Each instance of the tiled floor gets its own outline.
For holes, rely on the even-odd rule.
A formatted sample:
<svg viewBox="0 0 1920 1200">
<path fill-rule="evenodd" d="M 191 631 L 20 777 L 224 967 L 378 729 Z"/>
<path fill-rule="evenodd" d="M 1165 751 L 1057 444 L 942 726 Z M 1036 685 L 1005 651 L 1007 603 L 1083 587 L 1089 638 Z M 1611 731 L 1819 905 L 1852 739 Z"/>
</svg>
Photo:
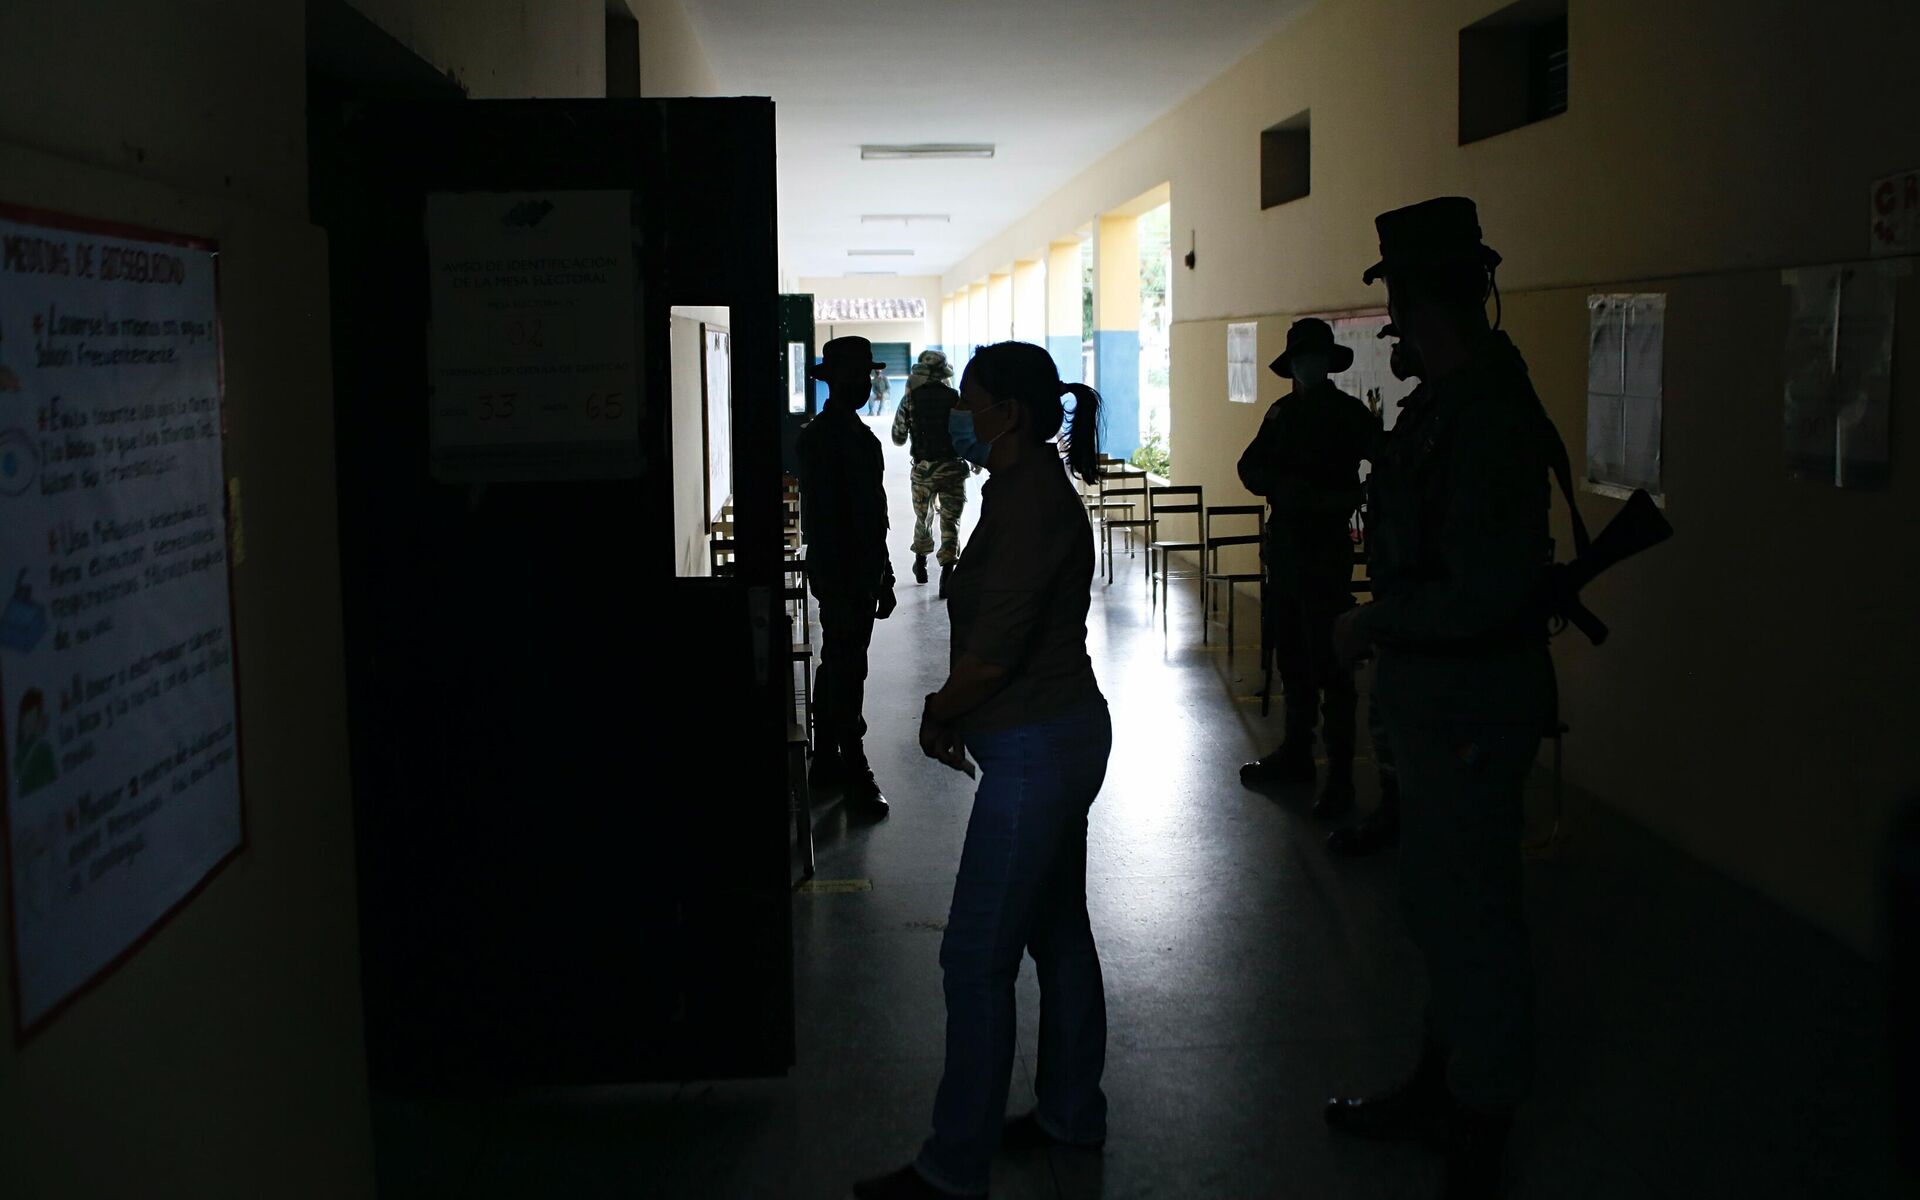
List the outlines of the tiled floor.
<svg viewBox="0 0 1920 1200">
<path fill-rule="evenodd" d="M 1163 641 L 1139 574 L 1124 561 L 1115 585 L 1096 584 L 1089 643 L 1117 725 L 1108 784 L 1093 812 L 1089 896 L 1109 994 L 1111 1135 L 1104 1155 L 1070 1151 L 1001 1160 L 995 1197 L 1423 1197 L 1431 1191 L 1436 1165 L 1418 1150 L 1355 1144 L 1328 1135 L 1318 1112 L 1327 1089 L 1385 1084 L 1407 1066 L 1417 1044 L 1422 971 L 1398 924 L 1392 856 L 1352 863 L 1328 858 L 1304 793 L 1267 797 L 1240 788 L 1235 769 L 1276 736 L 1279 716 L 1260 717 L 1249 646 L 1234 660 L 1198 641 L 1191 583 L 1176 590 L 1171 636 Z M 1513 1195 L 1544 1200 L 1895 1196 L 1879 975 L 1825 937 L 1600 809 L 1573 802 L 1569 842 L 1527 870 L 1541 999 L 1535 1094 L 1517 1129 L 1510 1174 Z M 505 1099 L 381 1097 L 376 1114 L 383 1194 L 390 1197 L 842 1197 L 851 1179 L 900 1165 L 926 1134 L 945 1021 L 936 954 L 970 799 L 967 779 L 920 756 L 913 738 L 921 697 L 942 679 L 947 634 L 942 605 L 907 576 L 906 456 L 888 445 L 900 611 L 877 630 L 868 703 L 871 754 L 895 810 L 883 825 L 848 827 L 835 806 L 818 814 L 819 877 L 871 880 L 871 891 L 795 897 L 798 1063 L 784 1081 L 533 1093 Z M 1011 1108 L 1029 1107 L 1037 996 L 1029 968 L 1020 985 L 1022 1037 Z M 1533 798 L 1543 828 L 1552 804 L 1544 776 Z"/>
</svg>

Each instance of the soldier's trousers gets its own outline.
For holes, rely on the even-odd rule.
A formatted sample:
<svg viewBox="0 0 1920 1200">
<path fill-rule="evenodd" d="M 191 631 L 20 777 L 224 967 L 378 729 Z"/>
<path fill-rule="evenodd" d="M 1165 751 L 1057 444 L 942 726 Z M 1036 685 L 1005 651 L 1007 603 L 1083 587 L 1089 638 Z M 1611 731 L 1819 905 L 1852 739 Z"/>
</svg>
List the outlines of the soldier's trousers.
<svg viewBox="0 0 1920 1200">
<path fill-rule="evenodd" d="M 819 749 L 837 751 L 856 757 L 864 754 L 862 745 L 867 726 L 863 714 L 865 682 L 868 674 L 868 655 L 875 624 L 875 598 L 867 593 L 811 584 L 818 604 L 821 633 L 820 664 L 815 680 L 815 710 L 816 744 Z"/>
<path fill-rule="evenodd" d="M 1408 928 L 1427 965 L 1431 989 L 1427 1009 L 1428 1037 L 1446 1052 L 1448 1089 L 1464 1104 L 1481 1107 L 1512 1105 L 1524 1095 L 1531 1057 L 1533 981 L 1522 891 L 1523 790 L 1543 732 L 1541 718 L 1519 714 L 1469 715 L 1474 697 L 1450 691 L 1409 691 L 1397 685 L 1383 659 L 1380 693 L 1401 793 L 1400 862 L 1403 909 Z"/>
<path fill-rule="evenodd" d="M 1332 627 L 1339 613 L 1352 604 L 1350 594 L 1326 584 L 1308 584 L 1302 596 L 1279 587 L 1269 589 L 1268 603 L 1272 606 L 1275 662 L 1284 692 L 1286 741 L 1310 744 L 1318 723 L 1330 766 L 1337 769 L 1351 764 L 1355 750 L 1357 697 L 1352 668 L 1338 665 L 1332 650 Z"/>
<path fill-rule="evenodd" d="M 931 526 L 936 505 L 941 534 L 936 559 L 942 565 L 951 565 L 959 555 L 959 523 L 966 501 L 966 482 L 971 469 L 964 460 L 957 459 L 941 462 L 914 462 L 910 477 L 915 523 L 911 551 L 918 556 L 936 553 Z"/>
</svg>

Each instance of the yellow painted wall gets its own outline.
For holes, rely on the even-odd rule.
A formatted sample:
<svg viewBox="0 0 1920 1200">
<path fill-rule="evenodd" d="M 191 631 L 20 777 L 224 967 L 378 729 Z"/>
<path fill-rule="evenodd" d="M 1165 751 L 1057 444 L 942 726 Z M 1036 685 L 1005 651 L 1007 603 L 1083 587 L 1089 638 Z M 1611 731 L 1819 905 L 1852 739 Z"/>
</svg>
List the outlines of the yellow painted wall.
<svg viewBox="0 0 1920 1200">
<path fill-rule="evenodd" d="M 640 26 L 641 94 L 646 97 L 711 96 L 722 94 L 711 61 L 681 0 L 625 0 Z"/>
<path fill-rule="evenodd" d="M 990 339 L 995 342 L 1011 340 L 1013 333 L 1013 284 L 1010 272 L 997 272 L 990 276 L 988 287 L 988 324 Z"/>
<path fill-rule="evenodd" d="M 1017 261 L 1013 275 L 1013 338 L 1044 346 L 1047 334 L 1047 292 L 1046 265 L 1043 259 Z"/>
<path fill-rule="evenodd" d="M 1050 336 L 1083 336 L 1081 242 L 1076 239 L 1051 242 L 1049 246 L 1046 279 L 1048 302 L 1048 332 Z"/>
<path fill-rule="evenodd" d="M 1096 331 L 1138 330 L 1140 315 L 1139 223 L 1136 216 L 1103 217 L 1098 223 L 1094 267 L 1093 319 Z"/>
<path fill-rule="evenodd" d="M 356 8 L 423 59 L 454 76 L 474 98 L 547 97 L 605 97 L 606 91 L 604 23 L 606 0 L 463 0 L 458 6 L 430 0 L 348 0 Z M 644 64 L 646 26 L 642 26 Z"/>
<path fill-rule="evenodd" d="M 863 336 L 872 341 L 904 341 L 910 343 L 915 354 L 928 346 L 941 343 L 943 303 L 939 278 L 935 276 L 855 276 L 851 277 L 803 277 L 796 281 L 797 290 L 820 299 L 919 299 L 926 304 L 927 317 L 922 321 L 816 324 L 817 345 L 834 336 Z"/>
<path fill-rule="evenodd" d="M 1204 483 L 1212 503 L 1242 499 L 1231 469 L 1261 413 L 1224 402 L 1225 320 L 1260 318 L 1262 362 L 1278 351 L 1289 314 L 1377 306 L 1384 297 L 1358 278 L 1375 256 L 1373 213 L 1441 193 L 1476 197 L 1489 242 L 1505 255 L 1506 316 L 1578 461 L 1584 442 L 1585 297 L 1589 290 L 1668 290 L 1665 465 L 1675 542 L 1596 586 L 1593 601 L 1617 632 L 1602 651 L 1558 643 L 1568 715 L 1568 777 L 1727 873 L 1750 883 L 1864 950 L 1876 945 L 1873 899 L 1882 833 L 1897 789 L 1920 777 L 1914 640 L 1894 598 L 1911 569 L 1920 496 L 1911 426 L 1897 415 L 1920 401 L 1911 283 L 1895 365 L 1895 482 L 1883 493 L 1844 493 L 1785 480 L 1781 449 L 1781 267 L 1863 256 L 1871 181 L 1920 163 L 1920 108 L 1902 95 L 1912 46 L 1920 43 L 1920 5 L 1869 0 L 1810 5 L 1791 0 L 1572 0 L 1569 113 L 1465 148 L 1457 145 L 1457 30 L 1499 6 L 1494 0 L 1321 0 L 1215 81 L 1098 162 L 948 273 L 960 281 L 1169 180 L 1176 246 L 1193 230 L 1198 269 L 1174 268 L 1173 431 L 1180 480 Z M 1312 110 L 1313 180 L 1308 197 L 1264 212 L 1259 208 L 1258 131 L 1304 109 Z M 1604 523 L 1615 502 L 1583 496 L 1589 523 Z"/>
</svg>

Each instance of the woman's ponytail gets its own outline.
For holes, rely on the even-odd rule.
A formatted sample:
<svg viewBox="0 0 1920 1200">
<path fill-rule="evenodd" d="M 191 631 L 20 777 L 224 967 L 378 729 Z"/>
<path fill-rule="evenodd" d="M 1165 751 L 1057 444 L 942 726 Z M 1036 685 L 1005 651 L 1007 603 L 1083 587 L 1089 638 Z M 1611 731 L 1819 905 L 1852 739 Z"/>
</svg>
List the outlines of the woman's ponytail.
<svg viewBox="0 0 1920 1200">
<path fill-rule="evenodd" d="M 1095 389 L 1083 383 L 1074 382 L 1061 384 L 1062 394 L 1073 396 L 1073 405 L 1067 428 L 1065 457 L 1070 472 L 1087 484 L 1097 483 L 1101 475 L 1099 463 L 1101 397 Z"/>
</svg>

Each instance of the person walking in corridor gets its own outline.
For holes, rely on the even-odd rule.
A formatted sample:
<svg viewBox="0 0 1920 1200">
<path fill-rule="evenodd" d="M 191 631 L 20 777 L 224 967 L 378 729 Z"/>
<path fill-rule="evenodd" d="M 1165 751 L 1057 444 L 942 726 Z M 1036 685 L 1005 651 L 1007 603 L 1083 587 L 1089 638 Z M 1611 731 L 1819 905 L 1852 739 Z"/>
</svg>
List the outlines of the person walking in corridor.
<svg viewBox="0 0 1920 1200">
<path fill-rule="evenodd" d="M 922 752 L 970 775 L 976 760 L 981 770 L 940 953 L 947 1010 L 945 1065 L 934 1103 L 931 1134 L 912 1164 L 853 1188 L 863 1200 L 985 1194 L 997 1147 L 1099 1147 L 1106 1135 L 1104 987 L 1086 903 L 1088 812 L 1104 782 L 1113 737 L 1109 714 L 1085 646 L 1094 552 L 1085 510 L 1051 439 L 1063 428 L 1066 395 L 1073 398 L 1065 458 L 1071 473 L 1090 483 L 1098 478 L 1099 394 L 1085 385 L 1060 381 L 1050 354 L 1036 345 L 1008 341 L 979 350 L 968 365 L 951 422 L 955 450 L 990 470 L 980 519 L 955 570 L 950 594 L 951 672 L 941 689 L 927 697 L 921 723 Z M 1010 1122 L 1005 1113 L 1015 1046 L 1015 980 L 1026 953 L 1035 961 L 1042 996 L 1034 1110 Z"/>
<path fill-rule="evenodd" d="M 1293 381 L 1293 391 L 1272 404 L 1255 438 L 1239 460 L 1238 473 L 1247 490 L 1268 500 L 1270 509 L 1265 546 L 1268 617 L 1284 691 L 1285 731 L 1283 744 L 1262 759 L 1241 767 L 1241 780 L 1251 786 L 1314 781 L 1313 743 L 1317 707 L 1321 712 L 1328 777 L 1312 812 L 1319 817 L 1339 817 L 1353 805 L 1356 696 L 1351 666 L 1336 662 L 1332 646 L 1333 623 L 1353 602 L 1351 590 L 1354 555 L 1350 521 L 1361 500 L 1359 468 L 1379 433 L 1379 422 L 1362 401 L 1336 387 L 1328 377 L 1351 368 L 1354 351 L 1337 343 L 1327 322 L 1306 317 L 1289 328 L 1286 351 L 1269 366 L 1279 377 Z"/>
<path fill-rule="evenodd" d="M 886 546 L 888 524 L 881 444 L 860 419 L 859 410 L 868 397 L 872 372 L 879 369 L 866 338 L 846 337 L 829 340 L 822 349 L 822 361 L 809 370 L 810 377 L 824 381 L 830 391 L 821 413 L 803 427 L 797 439 L 808 585 L 818 603 L 822 642 L 816 693 L 816 741 L 811 783 L 820 790 L 843 788 L 848 810 L 873 819 L 887 815 L 889 805 L 877 784 L 864 749 L 864 694 L 874 622 L 888 617 L 895 607 L 894 576 Z"/>
<path fill-rule="evenodd" d="M 936 504 L 940 531 L 937 561 L 940 567 L 939 597 L 946 598 L 951 570 L 959 552 L 959 525 L 966 501 L 966 486 L 971 466 L 955 451 L 948 420 L 960 396 L 947 382 L 954 374 L 943 352 L 936 350 L 923 351 L 911 373 L 891 428 L 891 439 L 896 446 L 912 444 L 911 495 L 915 518 L 912 546 L 914 578 L 923 585 L 928 581 L 927 555 L 935 553 L 932 528 Z"/>
<path fill-rule="evenodd" d="M 1514 344 L 1486 319 L 1500 257 L 1483 243 L 1474 203 L 1446 196 L 1376 218 L 1382 258 L 1363 279 L 1385 278 L 1391 322 L 1417 352 L 1425 371 L 1422 400 L 1404 410 L 1370 481 L 1370 547 L 1375 600 L 1343 615 L 1335 629 L 1336 650 L 1349 661 L 1377 652 L 1376 687 L 1401 782 L 1400 870 L 1406 919 L 1430 977 L 1425 1052 L 1411 1079 L 1383 1095 L 1329 1100 L 1325 1119 L 1338 1130 L 1375 1137 L 1437 1137 L 1446 1150 L 1446 1198 L 1481 1200 L 1499 1193 L 1504 1144 L 1529 1074 L 1533 985 L 1521 896 L 1522 789 L 1556 700 L 1541 588 L 1550 558 L 1548 478 L 1557 438 Z"/>
</svg>

